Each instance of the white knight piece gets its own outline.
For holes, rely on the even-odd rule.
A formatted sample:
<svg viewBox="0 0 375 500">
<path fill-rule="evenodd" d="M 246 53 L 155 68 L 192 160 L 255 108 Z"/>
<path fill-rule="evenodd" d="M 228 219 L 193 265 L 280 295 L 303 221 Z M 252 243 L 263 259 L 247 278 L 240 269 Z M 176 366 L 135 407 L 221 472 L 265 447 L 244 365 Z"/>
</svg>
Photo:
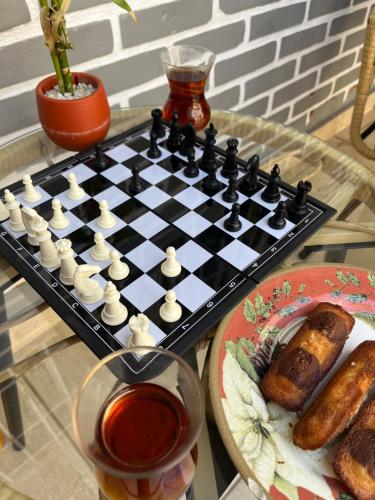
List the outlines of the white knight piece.
<svg viewBox="0 0 375 500">
<path fill-rule="evenodd" d="M 73 284 L 75 291 L 78 293 L 80 301 L 86 304 L 92 304 L 102 299 L 103 295 L 103 290 L 98 282 L 91 278 L 92 275 L 100 272 L 101 268 L 98 266 L 86 264 L 76 266 L 73 278 Z"/>
</svg>

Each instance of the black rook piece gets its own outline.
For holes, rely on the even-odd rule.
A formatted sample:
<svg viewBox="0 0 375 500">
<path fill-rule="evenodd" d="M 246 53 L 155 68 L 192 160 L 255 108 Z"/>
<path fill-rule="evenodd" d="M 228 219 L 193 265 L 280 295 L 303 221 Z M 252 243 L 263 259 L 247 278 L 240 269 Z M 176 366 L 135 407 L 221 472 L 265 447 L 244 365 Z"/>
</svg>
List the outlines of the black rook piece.
<svg viewBox="0 0 375 500">
<path fill-rule="evenodd" d="M 275 203 L 279 201 L 280 197 L 279 187 L 280 177 L 280 170 L 278 164 L 275 164 L 272 170 L 269 178 L 268 183 L 265 189 L 262 193 L 261 196 L 263 200 L 269 203 Z"/>
<path fill-rule="evenodd" d="M 137 194 L 143 191 L 144 187 L 144 183 L 143 185 L 141 178 L 139 176 L 139 168 L 135 165 L 132 169 L 132 173 L 133 175 L 130 181 L 129 186 L 129 191 L 133 194 Z"/>
<path fill-rule="evenodd" d="M 277 230 L 278 229 L 282 229 L 286 226 L 286 222 L 285 218 L 287 214 L 287 202 L 285 201 L 280 201 L 278 204 L 273 216 L 268 220 L 268 225 L 272 228 Z"/>
<path fill-rule="evenodd" d="M 205 147 L 199 165 L 202 170 L 208 172 L 210 166 L 216 166 L 215 154 L 214 147 L 216 141 L 215 137 L 217 133 L 217 131 L 214 127 L 213 123 L 210 123 L 210 125 L 205 131 L 206 138 L 205 143 Z"/>
<path fill-rule="evenodd" d="M 194 151 L 188 155 L 188 164 L 186 168 L 184 170 L 184 175 L 189 178 L 193 178 L 198 176 L 199 174 L 199 170 L 196 164 L 194 156 Z"/>
<path fill-rule="evenodd" d="M 150 135 L 150 147 L 147 152 L 147 156 L 150 158 L 155 159 L 160 157 L 162 153 L 158 147 L 156 134 L 151 130 Z"/>
<path fill-rule="evenodd" d="M 302 180 L 298 182 L 297 188 L 297 192 L 294 198 L 290 204 L 288 210 L 291 214 L 298 215 L 304 215 L 307 211 L 307 198 L 308 194 L 311 190 L 312 186 L 310 182 Z"/>
<path fill-rule="evenodd" d="M 156 108 L 151 111 L 151 115 L 153 119 L 153 122 L 151 131 L 155 134 L 157 138 L 161 138 L 165 136 L 165 132 L 164 128 L 162 124 L 162 112 L 160 109 Z"/>
<path fill-rule="evenodd" d="M 204 190 L 206 190 L 210 192 L 216 191 L 219 187 L 220 186 L 219 182 L 216 177 L 216 170 L 215 166 L 211 165 L 209 168 L 209 173 L 207 177 L 203 180 L 203 184 L 202 185 Z"/>
<path fill-rule="evenodd" d="M 166 145 L 169 151 L 173 153 L 177 151 L 178 151 L 180 144 L 179 137 L 178 116 L 176 112 L 173 112 L 172 119 L 170 125 L 170 130 L 168 138 L 166 142 Z"/>
<path fill-rule="evenodd" d="M 106 169 L 108 166 L 108 162 L 105 156 L 102 148 L 100 144 L 97 144 L 95 148 L 96 149 L 95 158 L 95 165 L 100 169 Z"/>
<path fill-rule="evenodd" d="M 249 196 L 253 194 L 257 190 L 258 186 L 258 182 L 259 166 L 260 160 L 259 155 L 255 154 L 247 161 L 246 174 L 240 183 L 240 188 L 243 193 Z"/>
<path fill-rule="evenodd" d="M 229 179 L 228 188 L 224 191 L 222 195 L 222 199 L 226 202 L 230 203 L 234 203 L 238 200 L 239 196 L 236 190 L 236 176 L 231 176 Z"/>
<path fill-rule="evenodd" d="M 233 232 L 239 231 L 241 229 L 242 225 L 241 221 L 239 219 L 240 208 L 240 204 L 236 203 L 235 202 L 232 206 L 231 213 L 229 217 L 224 221 L 224 226 L 226 230 Z"/>
<path fill-rule="evenodd" d="M 180 133 L 184 136 L 184 138 L 181 142 L 180 148 L 179 149 L 179 153 L 184 156 L 188 156 L 190 152 L 194 152 L 194 147 L 196 140 L 196 133 L 194 127 L 190 124 L 188 124 L 180 129 Z"/>
<path fill-rule="evenodd" d="M 238 151 L 237 148 L 239 144 L 238 140 L 234 138 L 230 138 L 232 139 L 228 139 L 227 144 L 226 156 L 224 164 L 221 173 L 222 176 L 228 178 L 234 175 L 238 174 L 237 158 L 236 157 Z"/>
</svg>

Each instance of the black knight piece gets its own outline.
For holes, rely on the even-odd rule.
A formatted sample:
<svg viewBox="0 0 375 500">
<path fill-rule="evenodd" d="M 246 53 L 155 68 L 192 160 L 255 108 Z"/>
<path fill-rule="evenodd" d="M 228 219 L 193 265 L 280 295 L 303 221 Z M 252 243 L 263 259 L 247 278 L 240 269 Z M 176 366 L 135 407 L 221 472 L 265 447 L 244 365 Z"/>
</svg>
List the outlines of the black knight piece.
<svg viewBox="0 0 375 500">
<path fill-rule="evenodd" d="M 139 170 L 138 166 L 134 166 L 132 169 L 132 175 L 133 173 L 131 180 L 129 184 L 129 191 L 133 194 L 137 194 L 143 191 L 144 189 L 144 185 L 139 175 Z"/>
<path fill-rule="evenodd" d="M 278 164 L 275 164 L 271 172 L 267 185 L 265 189 L 262 193 L 261 196 L 263 200 L 269 203 L 275 203 L 279 201 L 280 197 L 279 185 L 280 179 L 280 169 Z"/>
<path fill-rule="evenodd" d="M 243 178 L 240 183 L 240 189 L 243 194 L 250 196 L 257 190 L 258 186 L 258 180 L 259 168 L 260 160 L 259 155 L 255 154 L 248 160 L 246 167 L 246 174 Z"/>
<path fill-rule="evenodd" d="M 217 190 L 218 189 L 220 185 L 218 180 L 217 179 L 216 174 L 216 170 L 215 166 L 211 165 L 209 168 L 209 172 L 208 174 L 203 181 L 202 185 L 203 189 L 209 192 L 213 192 Z"/>
<path fill-rule="evenodd" d="M 239 196 L 236 190 L 236 184 L 237 180 L 236 176 L 231 176 L 229 179 L 228 188 L 224 191 L 222 195 L 222 199 L 226 202 L 231 203 L 235 203 L 239 198 Z"/>
<path fill-rule="evenodd" d="M 194 147 L 196 140 L 196 133 L 194 127 L 190 124 L 188 124 L 183 127 L 179 131 L 184 137 L 180 144 L 179 153 L 184 156 L 188 156 L 189 154 L 193 152 L 194 154 Z"/>
<path fill-rule="evenodd" d="M 227 144 L 226 156 L 224 164 L 221 173 L 222 176 L 228 178 L 234 175 L 238 174 L 237 158 L 236 156 L 238 151 L 237 148 L 239 144 L 238 140 L 234 138 L 230 138 L 232 139 L 228 139 Z"/>
<path fill-rule="evenodd" d="M 188 164 L 185 168 L 183 172 L 186 177 L 191 178 L 197 177 L 199 174 L 199 170 L 196 164 L 195 160 L 194 151 L 188 155 Z"/>
<path fill-rule="evenodd" d="M 224 221 L 224 226 L 226 230 L 232 232 L 236 232 L 240 230 L 242 226 L 242 224 L 239 218 L 240 210 L 240 204 L 236 203 L 235 202 L 232 206 L 231 213 L 229 217 Z"/>
<path fill-rule="evenodd" d="M 165 136 L 165 132 L 164 128 L 162 124 L 162 113 L 161 109 L 156 108 L 151 111 L 151 115 L 153 119 L 153 122 L 151 131 L 155 134 L 157 138 L 161 138 Z"/>
<path fill-rule="evenodd" d="M 279 230 L 277 229 L 282 229 L 285 227 L 286 223 L 285 217 L 287 216 L 287 202 L 285 201 L 280 201 L 278 204 L 273 216 L 269 218 L 268 223 L 269 226 L 274 229 Z"/>
<path fill-rule="evenodd" d="M 147 152 L 147 156 L 150 158 L 155 159 L 159 158 L 162 154 L 160 149 L 158 147 L 156 134 L 151 130 L 150 135 L 150 146 Z"/>
<path fill-rule="evenodd" d="M 294 198 L 288 207 L 288 212 L 294 215 L 298 215 L 300 216 L 304 215 L 307 211 L 307 197 L 312 188 L 312 184 L 308 181 L 302 180 L 298 182 L 297 188 L 297 192 Z"/>
<path fill-rule="evenodd" d="M 105 156 L 101 145 L 97 144 L 95 148 L 96 152 L 95 153 L 95 165 L 98 169 L 103 170 L 107 168 L 109 163 Z"/>
<path fill-rule="evenodd" d="M 179 134 L 178 120 L 178 116 L 177 112 L 173 112 L 172 119 L 170 125 L 170 132 L 167 141 L 166 140 L 166 145 L 169 151 L 173 153 L 178 151 L 180 145 Z"/>
<path fill-rule="evenodd" d="M 217 131 L 214 127 L 213 123 L 210 123 L 209 127 L 205 131 L 206 138 L 205 143 L 205 147 L 199 165 L 201 169 L 207 172 L 209 171 L 209 167 L 212 166 L 216 167 L 215 153 L 214 148 L 216 141 L 215 137 L 217 133 Z"/>
</svg>

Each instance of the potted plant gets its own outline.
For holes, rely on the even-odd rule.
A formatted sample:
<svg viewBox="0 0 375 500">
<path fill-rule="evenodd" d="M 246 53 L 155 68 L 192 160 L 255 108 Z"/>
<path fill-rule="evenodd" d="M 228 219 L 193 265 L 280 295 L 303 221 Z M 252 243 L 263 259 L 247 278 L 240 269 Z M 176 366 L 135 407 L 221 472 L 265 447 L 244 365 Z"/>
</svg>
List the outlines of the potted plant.
<svg viewBox="0 0 375 500">
<path fill-rule="evenodd" d="M 54 68 L 55 74 L 44 79 L 36 86 L 36 97 L 39 116 L 41 124 L 49 138 L 59 146 L 69 150 L 80 151 L 90 147 L 103 140 L 109 130 L 110 122 L 110 112 L 107 97 L 103 84 L 100 79 L 87 73 L 71 72 L 68 59 L 67 52 L 72 46 L 66 27 L 65 15 L 71 5 L 71 0 L 39 0 L 41 25 L 45 38 L 45 43 L 49 50 Z M 111 0 L 125 10 L 136 20 L 134 13 L 128 3 L 124 0 Z"/>
</svg>

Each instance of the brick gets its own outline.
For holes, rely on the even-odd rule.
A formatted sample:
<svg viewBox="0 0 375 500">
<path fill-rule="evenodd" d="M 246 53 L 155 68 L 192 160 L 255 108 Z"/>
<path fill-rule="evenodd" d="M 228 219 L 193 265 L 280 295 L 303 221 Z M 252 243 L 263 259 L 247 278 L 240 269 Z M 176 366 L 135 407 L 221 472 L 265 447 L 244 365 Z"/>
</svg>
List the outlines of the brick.
<svg viewBox="0 0 375 500">
<path fill-rule="evenodd" d="M 25 81 L 38 76 L 53 73 L 53 67 L 43 37 L 36 37 L 1 48 L 1 57 L 0 88 L 12 85 L 16 83 Z M 70 29 L 71 36 L 75 49 L 70 51 L 68 55 L 71 64 L 77 64 L 110 53 L 113 48 L 112 34 L 111 29 L 110 22 L 106 20 Z M 124 80 L 124 74 L 120 79 Z"/>
<path fill-rule="evenodd" d="M 267 4 L 274 3 L 280 0 L 235 0 L 237 1 L 229 0 L 220 0 L 220 7 L 223 11 L 223 12 L 227 14 L 231 14 L 257 6 L 262 6 Z"/>
<path fill-rule="evenodd" d="M 175 43 L 187 45 L 196 45 L 207 48 L 216 54 L 229 50 L 238 46 L 242 42 L 244 37 L 245 25 L 244 21 L 235 23 L 218 28 L 198 35 L 180 40 Z"/>
<path fill-rule="evenodd" d="M 276 42 L 271 42 L 262 46 L 233 57 L 229 59 L 217 63 L 215 69 L 215 84 L 218 85 L 225 83 L 241 76 L 245 75 L 270 63 L 274 60 L 276 53 Z"/>
<path fill-rule="evenodd" d="M 361 3 L 367 2 L 369 0 L 354 0 L 353 3 L 353 5 L 357 5 Z"/>
<path fill-rule="evenodd" d="M 328 64 L 323 67 L 321 72 L 320 83 L 326 80 L 339 74 L 347 69 L 351 68 L 354 62 L 355 58 L 355 54 L 353 53 L 345 56 L 333 62 Z"/>
<path fill-rule="evenodd" d="M 288 126 L 305 132 L 307 115 L 303 115 L 303 116 L 289 123 L 288 122 Z"/>
<path fill-rule="evenodd" d="M 304 77 L 277 91 L 274 96 L 273 103 L 273 108 L 279 107 L 281 105 L 290 101 L 299 95 L 304 93 L 312 89 L 315 85 L 317 77 L 317 71 Z"/>
<path fill-rule="evenodd" d="M 349 7 L 350 3 L 350 0 L 311 0 L 308 18 L 310 19 L 315 18 L 321 16 Z"/>
<path fill-rule="evenodd" d="M 149 81 L 163 74 L 163 70 L 160 63 L 159 50 L 155 50 L 147 53 L 144 53 L 90 70 L 90 72 L 96 75 L 103 80 L 108 94 L 113 94 L 136 86 Z"/>
<path fill-rule="evenodd" d="M 358 31 L 347 36 L 344 45 L 344 51 L 346 51 L 363 44 L 364 43 L 365 35 L 365 29 L 363 29 Z"/>
<path fill-rule="evenodd" d="M 247 82 L 245 86 L 245 98 L 246 100 L 285 82 L 293 78 L 296 64 L 295 59 L 283 65 L 277 67 Z"/>
<path fill-rule="evenodd" d="M 296 102 L 293 109 L 293 116 L 297 115 L 307 110 L 327 98 L 331 90 L 332 85 L 331 83 L 315 90 L 305 97 Z"/>
<path fill-rule="evenodd" d="M 267 119 L 269 119 L 280 123 L 284 123 L 287 121 L 289 114 L 290 107 L 287 107 L 267 117 Z"/>
<path fill-rule="evenodd" d="M 330 32 L 329 35 L 336 35 L 348 30 L 354 28 L 363 24 L 365 17 L 367 9 L 365 8 L 349 14 L 344 15 L 337 18 L 332 21 Z"/>
<path fill-rule="evenodd" d="M 325 45 L 315 50 L 308 53 L 301 58 L 300 72 L 302 73 L 331 59 L 339 54 L 340 48 L 340 41 L 335 41 L 335 42 Z"/>
<path fill-rule="evenodd" d="M 344 92 L 343 92 L 329 99 L 311 111 L 309 117 L 310 118 L 306 127 L 310 130 L 320 125 L 336 114 L 337 111 L 343 107 Z"/>
<path fill-rule="evenodd" d="M 6 135 L 37 123 L 39 119 L 38 117 L 34 91 L 29 91 L 0 101 L 0 116 L 4 117 L 5 119 L 0 120 L 0 137 Z"/>
<path fill-rule="evenodd" d="M 27 6 L 24 0 L 2 0 L 1 5 L 0 28 L 0 32 L 5 31 L 21 24 L 27 23 L 31 19 L 29 11 Z"/>
<path fill-rule="evenodd" d="M 88 8 L 102 4 L 111 2 L 111 0 L 82 0 L 76 1 L 78 0 L 72 0 L 71 4 L 69 8 L 69 12 L 71 12 L 79 10 Z M 129 3 L 132 5 L 130 1 Z"/>
<path fill-rule="evenodd" d="M 326 33 L 327 23 L 326 23 L 307 29 L 298 32 L 283 38 L 281 45 L 280 57 L 282 57 L 293 53 L 298 52 L 315 44 L 319 43 L 323 41 Z"/>
<path fill-rule="evenodd" d="M 335 83 L 334 92 L 336 92 L 342 88 L 345 87 L 358 80 L 359 72 L 361 67 L 357 67 L 346 73 L 337 79 Z"/>
<path fill-rule="evenodd" d="M 268 104 L 269 98 L 265 97 L 248 105 L 240 109 L 239 112 L 242 114 L 250 114 L 256 116 L 262 116 L 266 112 Z"/>
<path fill-rule="evenodd" d="M 129 99 L 129 106 L 151 106 L 162 107 L 168 96 L 169 92 L 169 88 L 168 84 L 166 84 L 161 86 L 142 93 L 134 96 Z"/>
<path fill-rule="evenodd" d="M 120 16 L 120 26 L 123 46 L 126 48 L 150 41 L 195 27 L 204 25 L 211 19 L 212 13 L 212 0 L 206 0 L 203 2 L 200 0 L 179 0 L 173 2 L 142 10 L 137 11 L 137 15 L 139 24 L 135 24 L 129 15 L 125 14 Z"/>
<path fill-rule="evenodd" d="M 250 41 L 299 24 L 303 21 L 306 6 L 305 2 L 301 3 L 276 9 L 272 9 L 269 11 L 261 14 L 255 15 L 251 17 L 250 34 Z"/>
<path fill-rule="evenodd" d="M 212 110 L 213 109 L 229 109 L 236 105 L 239 101 L 240 87 L 236 86 L 212 97 L 208 98 L 208 102 Z"/>
</svg>

